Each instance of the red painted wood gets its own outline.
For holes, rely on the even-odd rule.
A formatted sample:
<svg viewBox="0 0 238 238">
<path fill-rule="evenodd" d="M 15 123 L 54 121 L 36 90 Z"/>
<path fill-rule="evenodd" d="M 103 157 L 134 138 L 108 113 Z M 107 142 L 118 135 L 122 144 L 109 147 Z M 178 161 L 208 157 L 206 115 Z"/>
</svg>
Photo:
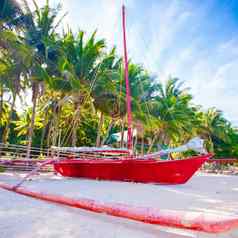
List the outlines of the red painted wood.
<svg viewBox="0 0 238 238">
<path fill-rule="evenodd" d="M 8 184 L 0 183 L 0 188 L 38 199 L 56 203 L 69 206 L 87 210 L 98 213 L 108 214 L 108 215 L 130 219 L 146 223 L 155 224 L 163 226 L 201 231 L 209 233 L 216 233 L 225 232 L 233 229 L 238 228 L 238 217 L 232 217 L 210 216 L 203 213 L 171 211 L 167 210 L 163 211 L 163 210 L 147 207 L 139 207 L 116 203 L 104 203 L 93 200 L 81 198 L 77 199 L 74 199 L 62 196 L 40 192 L 31 191 L 21 187 L 17 188 Z"/>
<path fill-rule="evenodd" d="M 188 181 L 197 170 L 201 167 L 203 163 L 207 161 L 212 155 L 208 154 L 192 157 L 187 159 L 177 160 L 164 161 L 160 160 L 118 159 L 94 159 L 90 160 L 85 159 L 69 160 L 62 160 L 54 163 L 54 169 L 59 173 L 64 176 L 73 177 L 83 177 L 93 179 L 107 180 L 128 181 L 148 183 L 175 184 L 182 184 Z"/>
</svg>

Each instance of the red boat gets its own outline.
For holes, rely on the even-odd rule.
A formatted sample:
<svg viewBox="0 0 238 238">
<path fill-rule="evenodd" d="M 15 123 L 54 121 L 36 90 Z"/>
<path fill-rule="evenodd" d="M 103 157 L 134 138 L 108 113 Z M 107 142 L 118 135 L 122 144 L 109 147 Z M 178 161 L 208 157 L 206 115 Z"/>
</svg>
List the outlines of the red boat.
<svg viewBox="0 0 238 238">
<path fill-rule="evenodd" d="M 125 9 L 123 5 L 122 12 L 122 16 L 124 51 L 125 76 L 126 90 L 127 112 L 128 131 L 127 136 L 127 151 L 118 149 L 106 149 L 100 148 L 98 149 L 94 147 L 93 151 L 87 148 L 86 152 L 77 159 L 65 159 L 54 163 L 54 167 L 57 172 L 64 176 L 75 177 L 81 177 L 93 179 L 127 181 L 149 183 L 172 184 L 182 184 L 189 180 L 193 175 L 202 165 L 206 161 L 212 156 L 209 154 L 192 157 L 185 159 L 163 161 L 165 160 L 158 160 L 159 155 L 155 154 L 147 155 L 139 157 L 133 156 L 131 152 L 133 151 L 132 146 L 132 122 L 131 105 L 130 88 L 128 76 L 128 65 L 126 43 L 125 20 Z M 115 156 L 112 158 L 107 158 L 100 156 L 103 154 L 104 156 L 106 152 L 120 154 L 120 156 Z M 71 148 L 71 151 L 77 150 L 77 148 Z M 92 158 L 92 152 L 94 153 Z M 130 155 L 124 155 L 128 153 Z M 84 151 L 78 150 L 82 152 Z"/>
<path fill-rule="evenodd" d="M 213 155 L 207 154 L 179 160 L 169 160 L 169 161 L 149 159 L 148 160 L 136 159 L 94 159 L 90 160 L 84 159 L 62 160 L 54 164 L 54 167 L 57 172 L 64 176 L 73 177 L 82 177 L 86 178 L 104 180 L 127 181 L 149 183 L 172 184 L 182 184 L 188 181 L 193 175 L 201 166 L 205 162 Z"/>
</svg>

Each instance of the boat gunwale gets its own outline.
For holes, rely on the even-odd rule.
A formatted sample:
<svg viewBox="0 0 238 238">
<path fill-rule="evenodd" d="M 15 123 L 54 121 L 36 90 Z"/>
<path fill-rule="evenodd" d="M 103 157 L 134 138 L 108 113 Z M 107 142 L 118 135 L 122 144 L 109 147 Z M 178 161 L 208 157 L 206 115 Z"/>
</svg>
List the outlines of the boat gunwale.
<svg viewBox="0 0 238 238">
<path fill-rule="evenodd" d="M 135 163 L 148 164 L 153 164 L 170 163 L 174 163 L 182 161 L 187 161 L 191 160 L 202 159 L 208 160 L 214 155 L 210 154 L 207 154 L 203 155 L 199 155 L 186 158 L 182 159 L 169 160 L 165 160 L 147 159 L 140 159 L 122 158 L 100 158 L 94 159 L 96 158 L 90 159 L 92 158 L 86 159 L 81 158 L 75 159 L 68 159 L 66 158 L 63 160 L 58 161 L 53 164 L 81 164 L 85 163 L 98 164 L 102 163 L 105 164 L 110 163 L 117 164 L 121 164 L 129 162 L 130 163 L 137 162 Z"/>
</svg>

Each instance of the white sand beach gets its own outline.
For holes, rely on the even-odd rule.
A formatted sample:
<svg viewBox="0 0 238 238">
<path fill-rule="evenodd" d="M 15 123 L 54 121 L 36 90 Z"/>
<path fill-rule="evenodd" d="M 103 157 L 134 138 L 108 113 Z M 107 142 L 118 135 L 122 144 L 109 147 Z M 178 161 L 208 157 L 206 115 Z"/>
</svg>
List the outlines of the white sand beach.
<svg viewBox="0 0 238 238">
<path fill-rule="evenodd" d="M 23 186 L 31 190 L 63 195 L 69 197 L 76 198 L 80 197 L 94 199 L 98 201 L 109 202 L 117 202 L 132 205 L 154 207 L 162 209 L 202 212 L 219 215 L 238 216 L 238 176 L 203 174 L 198 174 L 192 178 L 189 182 L 183 185 L 160 185 L 122 182 L 100 181 L 70 178 L 65 178 L 51 174 L 42 174 L 32 178 L 32 180 L 25 182 Z M 42 201 L 27 197 L 0 189 L 0 224 L 1 238 L 47 238 L 62 237 L 117 238 L 121 237 L 125 238 L 130 237 L 149 238 L 158 237 L 169 238 L 176 237 L 180 238 L 191 237 L 216 237 L 231 238 L 238 237 L 238 230 L 234 230 L 228 233 L 216 235 L 169 228 L 132 221 L 126 219 L 113 217 L 103 214 L 98 214 Z M 0 181 L 9 184 L 16 184 L 24 174 L 14 173 L 0 173 Z"/>
</svg>

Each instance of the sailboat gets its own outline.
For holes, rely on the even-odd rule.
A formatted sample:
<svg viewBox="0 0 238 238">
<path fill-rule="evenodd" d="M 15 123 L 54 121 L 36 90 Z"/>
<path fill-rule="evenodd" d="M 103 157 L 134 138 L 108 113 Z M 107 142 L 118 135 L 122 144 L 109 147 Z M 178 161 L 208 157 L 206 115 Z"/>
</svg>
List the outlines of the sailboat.
<svg viewBox="0 0 238 238">
<path fill-rule="evenodd" d="M 187 182 L 194 174 L 212 155 L 207 153 L 183 159 L 171 160 L 159 160 L 159 154 L 151 154 L 139 157 L 133 154 L 132 146 L 132 124 L 131 101 L 128 73 L 128 61 L 127 56 L 125 10 L 125 6 L 122 6 L 122 19 L 123 33 L 124 55 L 124 62 L 127 108 L 127 121 L 128 125 L 127 138 L 127 149 L 119 149 L 107 147 L 98 148 L 94 147 L 90 148 L 86 147 L 74 148 L 60 148 L 57 150 L 73 152 L 84 152 L 84 156 L 78 158 L 68 159 L 67 158 L 59 160 L 54 163 L 54 170 L 63 176 L 72 177 L 79 177 L 93 179 L 105 180 L 126 181 L 148 183 L 171 184 L 182 184 Z M 105 154 L 113 154 L 114 156 L 107 158 L 104 157 Z M 90 153 L 94 153 L 94 157 L 90 156 Z"/>
</svg>

